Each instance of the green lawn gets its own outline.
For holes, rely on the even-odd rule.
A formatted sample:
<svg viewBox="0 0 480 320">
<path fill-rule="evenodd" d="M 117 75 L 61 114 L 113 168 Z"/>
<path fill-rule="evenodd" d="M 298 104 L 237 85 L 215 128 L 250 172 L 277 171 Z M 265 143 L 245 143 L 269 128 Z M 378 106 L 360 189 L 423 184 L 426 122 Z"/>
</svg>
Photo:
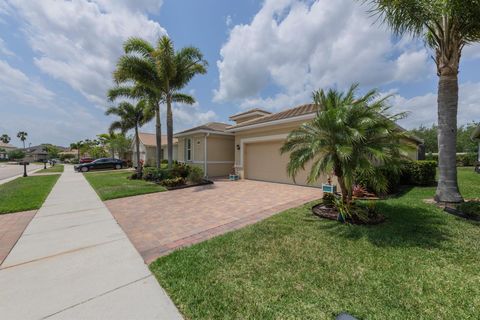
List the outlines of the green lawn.
<svg viewBox="0 0 480 320">
<path fill-rule="evenodd" d="M 60 173 L 64 171 L 64 165 L 60 164 L 56 164 L 55 166 L 51 167 L 50 168 L 47 164 L 47 169 L 43 169 L 37 172 L 40 173 Z"/>
<path fill-rule="evenodd" d="M 114 172 L 110 171 L 108 172 L 93 172 L 85 173 L 84 175 L 94 189 L 103 201 L 118 198 L 164 191 L 167 190 L 162 186 L 142 180 L 130 180 L 126 178 L 132 175 L 131 171 L 125 172 L 127 171 Z"/>
<path fill-rule="evenodd" d="M 423 204 L 422 199 L 433 197 L 434 188 L 413 188 L 401 197 L 380 201 L 379 206 L 388 219 L 384 224 L 376 226 L 349 226 L 313 217 L 310 210 L 313 203 L 284 212 L 257 224 L 175 252 L 152 263 L 150 268 L 187 319 L 332 319 L 341 312 L 348 312 L 361 319 L 476 319 L 480 313 L 480 224 L 466 221 L 446 214 L 432 205 Z M 461 189 L 465 197 L 478 197 L 480 193 L 480 175 L 474 174 L 472 168 L 460 168 L 459 173 Z"/>
<path fill-rule="evenodd" d="M 40 208 L 43 203 L 58 179 L 60 175 L 51 175 L 47 176 L 37 176 L 21 177 L 7 183 L 0 185 L 0 214 L 8 213 L 31 210 Z"/>
</svg>

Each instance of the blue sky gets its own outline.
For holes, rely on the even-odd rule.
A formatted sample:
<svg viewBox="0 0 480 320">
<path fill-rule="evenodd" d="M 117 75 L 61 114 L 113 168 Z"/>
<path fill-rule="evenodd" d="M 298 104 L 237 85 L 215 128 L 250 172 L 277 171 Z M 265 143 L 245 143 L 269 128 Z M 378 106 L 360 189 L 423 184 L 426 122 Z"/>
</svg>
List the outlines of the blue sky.
<svg viewBox="0 0 480 320">
<path fill-rule="evenodd" d="M 175 105 L 175 132 L 210 121 L 228 121 L 228 115 L 254 107 L 277 111 L 309 102 L 313 89 L 334 87 L 344 89 L 354 82 L 359 82 L 363 91 L 376 86 L 383 93 L 393 95 L 390 101 L 396 111 L 409 111 L 411 115 L 400 124 L 408 128 L 436 122 L 436 74 L 430 51 L 419 41 L 408 38 L 395 39 L 385 27 L 377 24 L 365 13 L 368 8 L 350 0 L 327 1 L 273 0 L 260 1 L 176 0 L 106 0 L 38 1 L 0 0 L 0 134 L 10 134 L 13 144 L 20 145 L 15 133 L 21 130 L 29 132 L 28 144 L 53 143 L 63 145 L 104 132 L 113 118 L 104 116 L 106 106 L 105 92 L 112 85 L 111 73 L 122 50 L 122 42 L 130 36 L 139 36 L 151 41 L 166 33 L 172 38 L 177 48 L 191 44 L 201 49 L 209 63 L 208 73 L 195 78 L 184 91 L 196 96 L 197 102 L 194 106 Z M 461 60 L 459 122 L 480 121 L 480 45 L 466 47 Z M 141 131 L 153 131 L 153 124 L 148 124 Z"/>
</svg>

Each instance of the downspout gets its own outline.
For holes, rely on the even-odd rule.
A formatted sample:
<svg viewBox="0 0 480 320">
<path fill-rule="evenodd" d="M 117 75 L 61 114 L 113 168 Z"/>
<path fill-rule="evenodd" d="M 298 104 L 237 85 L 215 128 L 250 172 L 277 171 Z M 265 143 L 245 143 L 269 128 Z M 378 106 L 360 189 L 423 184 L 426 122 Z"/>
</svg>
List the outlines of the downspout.
<svg viewBox="0 0 480 320">
<path fill-rule="evenodd" d="M 208 164 L 207 157 L 208 147 L 207 143 L 208 139 L 207 138 L 210 134 L 211 133 L 206 133 L 204 139 L 204 174 L 205 178 L 208 178 Z"/>
</svg>

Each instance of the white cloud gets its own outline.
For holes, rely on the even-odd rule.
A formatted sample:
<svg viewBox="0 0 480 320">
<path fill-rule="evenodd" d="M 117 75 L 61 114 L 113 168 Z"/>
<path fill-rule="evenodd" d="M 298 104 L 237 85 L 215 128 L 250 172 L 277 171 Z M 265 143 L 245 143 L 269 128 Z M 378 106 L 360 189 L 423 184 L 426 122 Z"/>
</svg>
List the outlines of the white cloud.
<svg viewBox="0 0 480 320">
<path fill-rule="evenodd" d="M 23 72 L 11 66 L 5 61 L 0 60 L 0 91 L 3 97 L 2 99 L 4 104 L 8 100 L 12 102 L 19 103 L 25 105 L 31 105 L 40 108 L 46 108 L 53 100 L 55 94 L 43 86 L 40 82 L 32 80 Z"/>
<path fill-rule="evenodd" d="M 12 56 L 15 54 L 10 50 L 9 49 L 5 43 L 5 42 L 1 37 L 0 40 L 0 53 L 6 56 Z"/>
<path fill-rule="evenodd" d="M 42 1 L 32 1 L 10 0 L 11 4 L 24 24 L 24 29 L 32 49 L 36 52 L 35 63 L 42 71 L 56 79 L 63 81 L 82 94 L 90 101 L 98 105 L 105 104 L 105 92 L 112 84 L 111 75 L 118 57 L 122 54 L 122 42 L 132 36 L 136 36 L 153 41 L 166 32 L 158 23 L 150 20 L 143 11 L 157 11 L 163 2 L 151 0 L 135 1 L 131 0 L 115 1 L 100 0 L 96 1 L 79 0 L 65 1 L 46 0 Z"/>
<path fill-rule="evenodd" d="M 367 8 L 354 1 L 347 0 L 306 2 L 298 0 L 266 0 L 262 8 L 255 16 L 250 24 L 236 26 L 231 30 L 229 39 L 223 46 L 220 53 L 222 58 L 218 63 L 220 86 L 214 93 L 214 100 L 219 102 L 228 101 L 240 101 L 243 106 L 271 107 L 276 109 L 292 106 L 292 102 L 306 102 L 297 100 L 308 98 L 315 89 L 334 86 L 347 87 L 353 82 L 359 82 L 363 85 L 370 87 L 395 81 L 401 82 L 418 80 L 428 74 L 424 69 L 432 67 L 425 49 L 420 42 L 405 41 L 393 42 L 391 38 L 391 32 L 376 25 L 366 12 Z M 269 84 L 278 87 L 281 94 L 263 99 L 258 96 Z"/>
<path fill-rule="evenodd" d="M 434 123 L 437 123 L 437 93 L 427 93 L 427 94 L 410 98 L 405 98 L 398 94 L 392 97 L 391 102 L 393 106 L 393 110 L 397 112 L 409 112 L 409 116 L 405 119 L 401 120 L 400 124 L 406 128 L 410 129 L 423 125 L 429 126 Z M 480 83 L 467 82 L 459 85 L 458 125 L 460 125 L 468 123 L 472 121 L 480 121 L 480 110 L 479 106 L 480 96 Z"/>
</svg>

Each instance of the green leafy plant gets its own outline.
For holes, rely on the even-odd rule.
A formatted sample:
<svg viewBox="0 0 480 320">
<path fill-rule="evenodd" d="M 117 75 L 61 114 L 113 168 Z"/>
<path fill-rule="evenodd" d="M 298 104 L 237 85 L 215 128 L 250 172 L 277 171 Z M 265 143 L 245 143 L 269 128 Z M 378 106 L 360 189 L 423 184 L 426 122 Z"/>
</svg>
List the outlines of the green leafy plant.
<svg viewBox="0 0 480 320">
<path fill-rule="evenodd" d="M 405 163 L 404 168 L 404 180 L 409 184 L 421 186 L 430 186 L 435 184 L 436 171 L 437 167 L 437 163 L 434 161 L 422 160 L 417 161 L 410 161 Z"/>
<path fill-rule="evenodd" d="M 185 178 L 181 177 L 175 177 L 177 178 L 166 179 L 162 180 L 161 183 L 163 186 L 171 188 L 174 187 L 180 186 L 185 184 Z"/>
<path fill-rule="evenodd" d="M 26 153 L 20 150 L 13 150 L 9 152 L 8 153 L 8 158 L 12 160 L 19 160 L 24 158 Z"/>
<path fill-rule="evenodd" d="M 191 166 L 193 167 L 190 167 L 189 173 L 187 177 L 187 180 L 193 183 L 199 183 L 203 181 L 204 174 L 202 169 L 200 167 L 196 166 Z"/>
<path fill-rule="evenodd" d="M 336 196 L 332 193 L 324 192 L 323 195 L 322 200 L 324 205 L 329 208 L 334 206 Z"/>
</svg>

